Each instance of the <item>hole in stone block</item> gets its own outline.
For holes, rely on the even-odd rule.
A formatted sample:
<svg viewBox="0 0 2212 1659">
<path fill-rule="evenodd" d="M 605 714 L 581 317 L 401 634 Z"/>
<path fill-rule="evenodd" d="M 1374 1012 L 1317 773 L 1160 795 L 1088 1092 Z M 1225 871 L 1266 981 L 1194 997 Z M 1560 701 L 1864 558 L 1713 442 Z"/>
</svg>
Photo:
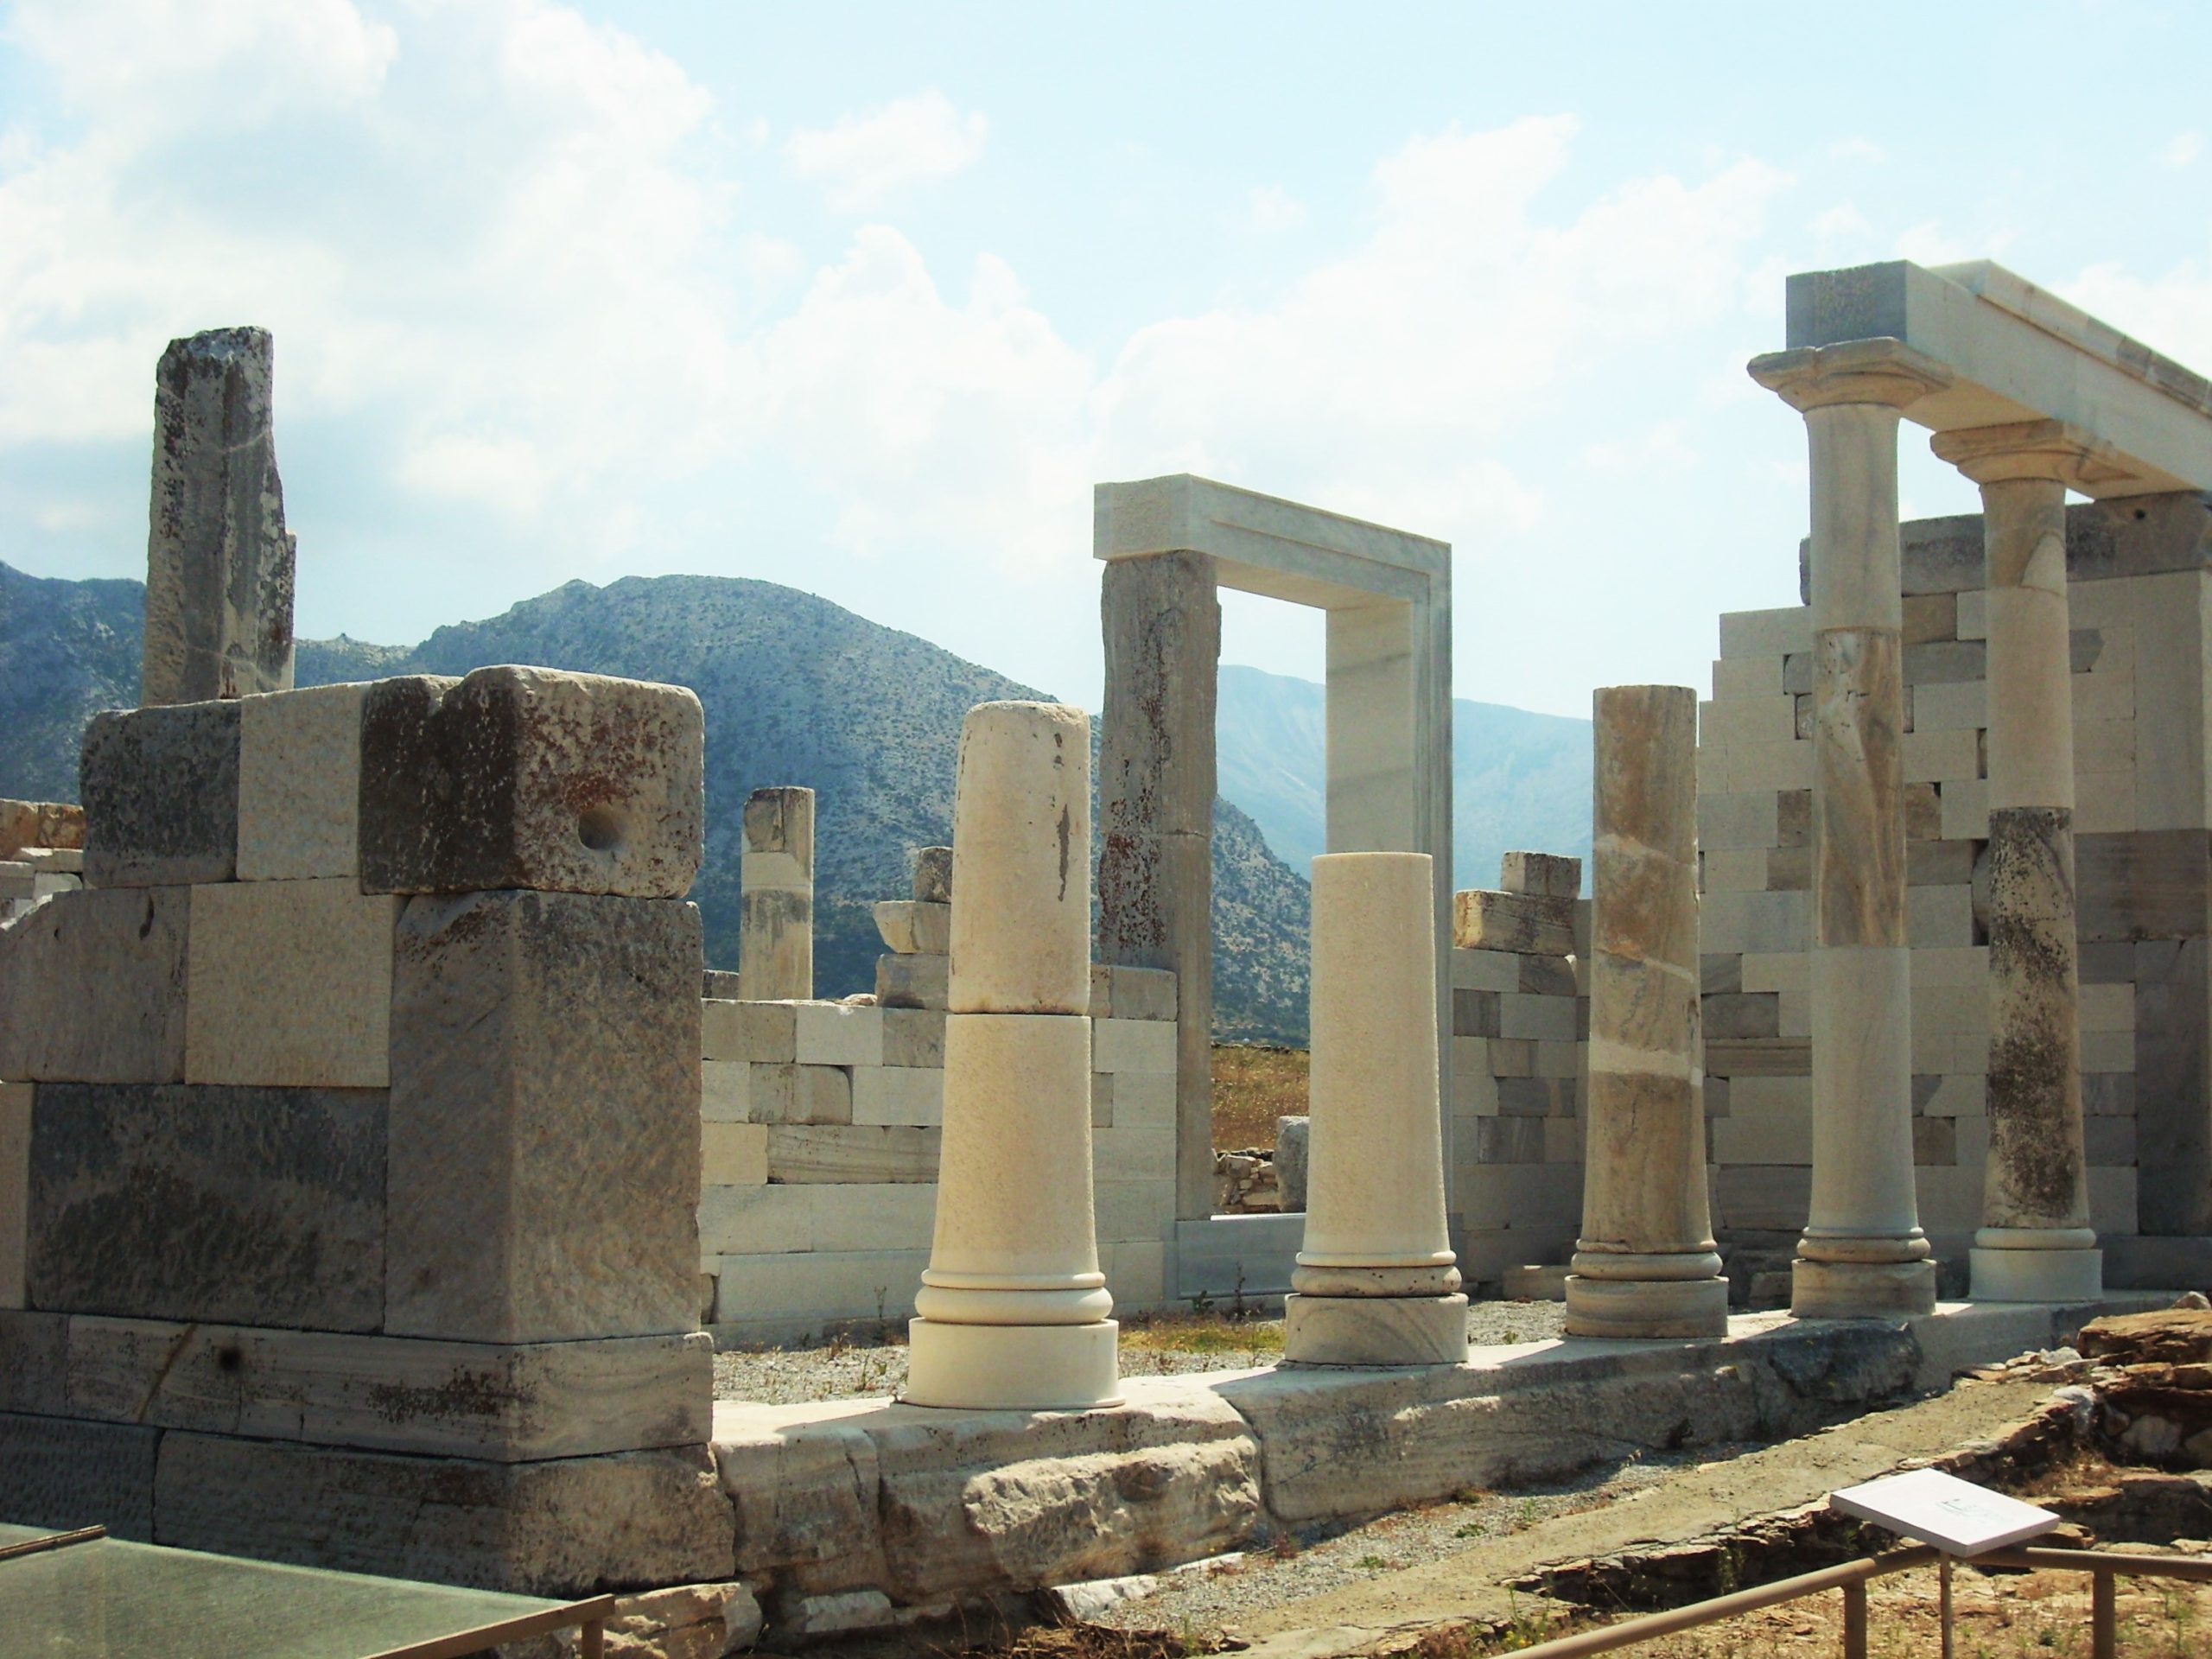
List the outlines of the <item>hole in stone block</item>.
<svg viewBox="0 0 2212 1659">
<path fill-rule="evenodd" d="M 588 809 L 579 815 L 577 825 L 579 838 L 586 848 L 596 852 L 613 852 L 620 849 L 625 839 L 626 823 L 623 815 L 613 807 L 600 806 Z"/>
<path fill-rule="evenodd" d="M 226 1345 L 217 1351 L 216 1361 L 219 1370 L 227 1373 L 235 1373 L 242 1369 L 243 1362 L 242 1350 L 233 1345 Z"/>
</svg>

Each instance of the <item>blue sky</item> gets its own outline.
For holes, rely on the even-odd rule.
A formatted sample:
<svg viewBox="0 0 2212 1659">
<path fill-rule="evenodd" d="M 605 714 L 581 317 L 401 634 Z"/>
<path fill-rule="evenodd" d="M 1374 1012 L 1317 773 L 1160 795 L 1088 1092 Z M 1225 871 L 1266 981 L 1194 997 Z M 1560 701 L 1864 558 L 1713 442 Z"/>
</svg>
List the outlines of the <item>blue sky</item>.
<svg viewBox="0 0 2212 1659">
<path fill-rule="evenodd" d="M 1995 257 L 2202 370 L 2212 365 L 2212 116 L 2197 90 L 2212 50 L 2212 9 L 2177 4 L 898 7 L 470 0 L 31 0 L 0 8 L 0 559 L 42 575 L 142 575 L 152 365 L 171 335 L 246 321 L 277 332 L 279 453 L 301 550 L 299 628 L 402 644 L 576 578 L 695 570 L 790 582 L 1077 701 L 1098 696 L 1090 482 L 1191 469 L 1454 542 L 1459 695 L 1577 715 L 1599 683 L 1705 680 L 1718 610 L 1791 602 L 1806 508 L 1800 423 L 1742 375 L 1745 359 L 1780 344 L 1785 273 L 1888 258 Z M 1319 626 L 1293 607 L 1235 601 L 1227 657 L 1318 677 Z M 1907 511 L 1965 511 L 1973 498 L 1906 432 Z"/>
</svg>

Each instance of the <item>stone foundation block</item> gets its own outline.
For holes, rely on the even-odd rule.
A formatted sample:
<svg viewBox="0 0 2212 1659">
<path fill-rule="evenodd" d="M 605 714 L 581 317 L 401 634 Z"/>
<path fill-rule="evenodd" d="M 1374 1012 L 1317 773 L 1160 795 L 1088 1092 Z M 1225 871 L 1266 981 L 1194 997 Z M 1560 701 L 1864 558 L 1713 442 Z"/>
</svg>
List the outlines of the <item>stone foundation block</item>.
<svg viewBox="0 0 2212 1659">
<path fill-rule="evenodd" d="M 396 1455 L 171 1432 L 162 1438 L 156 1478 L 156 1543 L 401 1578 L 426 1579 L 541 1596 L 582 1596 L 604 1589 L 734 1578 L 734 1539 L 729 1503 L 716 1486 L 713 1462 L 703 1447 L 512 1464 Z"/>
<path fill-rule="evenodd" d="M 877 958 L 876 992 L 879 1005 L 887 1008 L 944 1010 L 949 1007 L 949 956 L 892 955 Z"/>
<path fill-rule="evenodd" d="M 88 887 L 157 887 L 231 880 L 235 875 L 238 837 L 240 719 L 238 701 L 181 703 L 97 715 L 86 729 L 80 757 L 80 785 L 86 813 L 85 873 Z"/>
<path fill-rule="evenodd" d="M 689 890 L 703 854 L 703 716 L 696 696 L 682 688 L 527 667 L 480 668 L 461 681 L 419 676 L 378 682 L 366 692 L 361 726 L 360 870 L 364 891 L 418 893 L 519 888 L 677 899 Z M 695 963 L 690 989 L 696 1000 L 698 966 Z"/>
<path fill-rule="evenodd" d="M 1500 887 L 1507 893 L 1574 899 L 1580 896 L 1582 885 L 1582 861 L 1577 857 L 1529 851 L 1508 851 L 1502 855 Z"/>
<path fill-rule="evenodd" d="M 358 876 L 361 710 L 369 686 L 351 683 L 245 697 L 241 702 L 238 762 L 237 875 L 241 882 Z"/>
<path fill-rule="evenodd" d="M 770 1181 L 789 1184 L 868 1182 L 931 1182 L 936 1179 L 942 1133 L 938 1128 L 897 1126 L 779 1125 L 768 1129 L 767 1166 Z"/>
<path fill-rule="evenodd" d="M 402 900 L 390 895 L 364 895 L 351 878 L 235 883 L 194 887 L 192 891 L 185 1078 L 193 1083 L 381 1089 L 389 1083 L 389 1026 L 394 928 Z"/>
<path fill-rule="evenodd" d="M 158 1431 L 146 1427 L 0 1413 L 0 1522 L 61 1530 L 102 1524 L 118 1537 L 143 1541 L 152 1540 Z"/>
<path fill-rule="evenodd" d="M 683 1332 L 694 1327 L 697 1302 L 696 1208 L 700 1191 L 701 925 L 694 906 L 663 900 L 506 891 L 409 900 L 397 930 L 391 1014 L 391 1220 L 385 1327 L 390 1333 L 503 1343 Z"/>
<path fill-rule="evenodd" d="M 427 1452 L 508 1463 L 702 1443 L 711 1430 L 712 1342 L 705 1334 L 506 1346 L 79 1316 L 67 1322 L 67 1389 L 70 1414 L 160 1427 L 371 1449 Z"/>
<path fill-rule="evenodd" d="M 51 1084 L 39 1085 L 33 1114 L 29 1220 L 29 1288 L 31 1305 L 47 1309 L 346 1332 L 376 1330 L 384 1313 L 387 1100 L 383 1091 Z M 452 1210 L 448 1225 L 466 1229 L 468 1208 Z"/>
<path fill-rule="evenodd" d="M 753 1122 L 779 1125 L 842 1125 L 851 1123 L 853 1114 L 853 1071 L 841 1067 L 788 1065 L 755 1065 L 746 1086 L 749 1116 Z"/>
<path fill-rule="evenodd" d="M 68 1412 L 66 1370 L 67 1319 L 63 1314 L 16 1310 L 0 1312 L 0 1412 L 61 1415 Z"/>
<path fill-rule="evenodd" d="M 26 1306 L 27 1220 L 31 1124 L 34 1088 L 28 1084 L 0 1084 L 0 1309 L 18 1309 Z"/>
<path fill-rule="evenodd" d="M 943 1069 L 946 1015 L 942 1008 L 886 1008 L 883 1014 L 884 1065 L 888 1068 Z"/>
<path fill-rule="evenodd" d="M 0 1076 L 11 1080 L 151 1084 L 180 1081 L 185 1076 L 189 890 L 180 887 L 83 891 L 61 894 L 0 930 Z"/>
</svg>

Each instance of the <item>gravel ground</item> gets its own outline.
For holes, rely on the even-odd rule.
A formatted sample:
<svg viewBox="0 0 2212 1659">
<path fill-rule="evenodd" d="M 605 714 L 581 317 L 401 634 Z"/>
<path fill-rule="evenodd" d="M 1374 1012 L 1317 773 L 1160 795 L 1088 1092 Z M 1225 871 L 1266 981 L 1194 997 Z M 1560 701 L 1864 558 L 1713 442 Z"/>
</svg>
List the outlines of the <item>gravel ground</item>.
<svg viewBox="0 0 2212 1659">
<path fill-rule="evenodd" d="M 1235 1631 L 1241 1619 L 1269 1607 L 1328 1592 L 1455 1554 L 1479 1540 L 1507 1536 L 1550 1517 L 1631 1498 L 1681 1468 L 1727 1458 L 1745 1447 L 1710 1446 L 1679 1453 L 1655 1453 L 1630 1462 L 1593 1469 L 1579 1476 L 1504 1492 L 1467 1492 L 1460 1500 L 1389 1515 L 1343 1532 L 1319 1527 L 1278 1537 L 1268 1546 L 1162 1573 L 1154 1592 L 1108 1609 L 1096 1622 L 1124 1630 Z"/>
<path fill-rule="evenodd" d="M 889 1342 L 850 1340 L 792 1348 L 741 1348 L 715 1355 L 715 1397 L 779 1405 L 817 1400 L 893 1396 L 906 1381 L 906 1352 L 901 1331 Z M 1133 1322 L 1124 1330 L 1120 1367 L 1124 1376 L 1171 1375 L 1260 1367 L 1271 1363 L 1281 1352 L 1281 1320 L 1241 1322 L 1180 1319 L 1152 1324 Z M 1545 1339 L 1560 1335 L 1563 1306 L 1558 1303 L 1486 1301 L 1471 1306 L 1470 1338 L 1477 1344 L 1510 1344 Z"/>
</svg>

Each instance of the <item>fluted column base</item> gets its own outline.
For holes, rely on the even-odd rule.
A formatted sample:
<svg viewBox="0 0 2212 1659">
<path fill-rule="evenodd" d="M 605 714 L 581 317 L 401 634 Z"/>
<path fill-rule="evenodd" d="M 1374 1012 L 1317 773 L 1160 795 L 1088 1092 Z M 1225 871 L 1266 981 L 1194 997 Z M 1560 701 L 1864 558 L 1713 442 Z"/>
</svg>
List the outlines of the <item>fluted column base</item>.
<svg viewBox="0 0 2212 1659">
<path fill-rule="evenodd" d="M 911 1405 L 987 1409 L 1077 1409 L 1120 1404 L 1123 1397 L 1117 1365 L 1118 1321 L 1052 1325 L 961 1325 L 917 1318 L 909 1323 L 909 1378 L 902 1400 Z"/>
<path fill-rule="evenodd" d="M 1937 1268 L 1933 1260 L 1853 1262 L 1810 1260 L 1801 1256 L 1793 1264 L 1791 1314 L 1799 1319 L 1901 1318 L 1933 1313 L 1936 1300 Z"/>
<path fill-rule="evenodd" d="M 1294 1294 L 1286 1297 L 1284 1360 L 1287 1363 L 1372 1368 L 1458 1365 L 1468 1357 L 1467 1297 L 1459 1294 L 1439 1296 L 1326 1296 Z"/>
<path fill-rule="evenodd" d="M 1722 1337 L 1727 1333 L 1728 1283 L 1718 1276 L 1660 1278 L 1596 1277 L 1583 1270 L 1587 1264 L 1579 1257 L 1565 1282 L 1565 1330 L 1569 1336 L 1617 1338 L 1683 1338 Z M 1684 1263 L 1717 1262 L 1717 1257 L 1681 1257 Z"/>
</svg>

